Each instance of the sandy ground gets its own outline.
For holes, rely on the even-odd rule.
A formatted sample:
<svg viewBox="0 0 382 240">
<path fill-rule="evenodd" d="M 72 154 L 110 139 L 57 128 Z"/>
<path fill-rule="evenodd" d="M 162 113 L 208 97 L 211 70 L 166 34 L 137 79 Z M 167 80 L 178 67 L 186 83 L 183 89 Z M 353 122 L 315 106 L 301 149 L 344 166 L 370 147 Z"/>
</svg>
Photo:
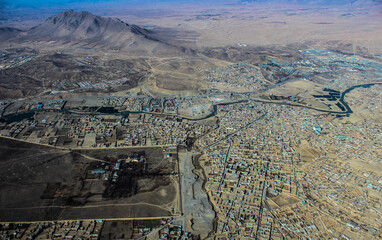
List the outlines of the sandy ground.
<svg viewBox="0 0 382 240">
<path fill-rule="evenodd" d="M 207 193 L 202 189 L 203 179 L 202 179 L 193 173 L 194 169 L 195 169 L 192 163 L 192 155 L 195 153 L 189 152 L 179 152 L 179 160 L 184 162 L 184 167 L 181 171 L 184 175 L 184 183 L 182 187 L 183 195 L 184 199 L 182 201 L 184 205 L 183 210 L 184 217 L 185 231 L 197 233 L 201 235 L 203 240 L 213 228 L 213 220 L 215 216 L 215 212 L 213 211 L 212 207 L 208 201 Z"/>
</svg>

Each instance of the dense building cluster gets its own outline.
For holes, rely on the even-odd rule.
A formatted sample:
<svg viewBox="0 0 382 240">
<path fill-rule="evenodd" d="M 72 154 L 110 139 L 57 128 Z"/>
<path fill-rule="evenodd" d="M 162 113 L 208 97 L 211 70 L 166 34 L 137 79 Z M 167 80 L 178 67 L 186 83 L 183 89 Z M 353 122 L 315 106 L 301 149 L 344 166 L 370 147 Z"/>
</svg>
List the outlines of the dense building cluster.
<svg viewBox="0 0 382 240">
<path fill-rule="evenodd" d="M 348 237 L 352 239 L 367 239 L 380 237 L 379 222 L 381 183 L 380 177 L 366 170 L 362 171 L 355 165 L 360 156 L 364 156 L 369 163 L 380 164 L 380 153 L 369 148 L 381 148 L 376 142 L 378 130 L 368 134 L 367 126 L 363 123 L 347 123 L 335 118 L 307 110 L 275 105 L 261 105 L 254 108 L 268 113 L 265 117 L 242 131 L 236 133 L 226 141 L 207 149 L 203 165 L 208 177 L 206 188 L 218 216 L 217 236 L 221 236 L 222 239 L 240 237 L 244 239 L 262 239 L 305 238 L 322 239 Z M 232 116 L 238 114 L 238 109 L 231 109 Z M 316 126 L 320 126 L 321 131 L 314 131 Z"/>
<path fill-rule="evenodd" d="M 381 75 L 382 65 L 375 60 L 355 57 L 329 51 L 308 49 L 299 52 L 306 59 L 292 62 L 269 57 L 257 66 L 245 62 L 208 70 L 205 75 L 214 88 L 203 95 L 191 97 L 153 97 L 143 92 L 129 93 L 124 96 L 114 96 L 58 100 L 22 101 L 10 100 L 0 102 L 1 117 L 0 136 L 67 149 L 104 148 L 120 148 L 160 146 L 168 156 L 199 156 L 180 159 L 180 178 L 195 169 L 182 169 L 186 160 L 190 160 L 197 169 L 190 179 L 195 182 L 203 175 L 203 188 L 215 213 L 214 224 L 209 236 L 216 239 L 378 239 L 382 237 L 381 203 L 382 177 L 379 173 L 381 161 L 381 119 L 382 103 L 381 84 L 373 84 L 373 78 Z M 45 238 L 102 239 L 101 230 L 107 225 L 101 220 L 22 224 L 12 224 L 0 225 L 2 239 L 41 239 Z M 193 239 L 195 219 L 186 224 L 183 214 L 173 209 L 174 216 L 149 226 L 129 224 L 130 238 L 149 239 Z M 276 80 L 282 81 L 292 77 L 307 78 L 313 87 L 297 93 L 280 95 L 285 85 L 273 86 L 282 89 L 275 94 L 256 95 L 261 87 L 265 93 Z M 121 163 L 128 167 L 131 162 L 147 163 L 144 158 L 118 160 L 114 165 L 104 164 L 88 171 L 85 177 L 110 181 L 117 180 Z M 194 186 L 180 186 L 179 191 L 195 191 Z M 84 82 L 80 82 L 82 88 L 90 87 Z M 241 89 L 237 93 L 229 88 Z M 198 170 L 204 172 L 196 178 Z M 225 86 L 223 91 L 218 90 L 221 85 Z M 324 102 L 328 107 L 319 108 Z M 196 199 L 196 193 L 188 194 Z M 317 91 L 323 94 L 310 94 Z"/>
<path fill-rule="evenodd" d="M 262 88 L 266 86 L 270 85 L 270 82 L 265 79 L 260 71 L 259 67 L 253 65 L 249 63 L 244 62 L 237 64 L 231 65 L 214 69 L 210 69 L 206 70 L 207 80 L 213 83 L 217 83 L 222 84 L 225 86 L 240 88 L 243 88 L 249 90 L 254 90 Z"/>
</svg>

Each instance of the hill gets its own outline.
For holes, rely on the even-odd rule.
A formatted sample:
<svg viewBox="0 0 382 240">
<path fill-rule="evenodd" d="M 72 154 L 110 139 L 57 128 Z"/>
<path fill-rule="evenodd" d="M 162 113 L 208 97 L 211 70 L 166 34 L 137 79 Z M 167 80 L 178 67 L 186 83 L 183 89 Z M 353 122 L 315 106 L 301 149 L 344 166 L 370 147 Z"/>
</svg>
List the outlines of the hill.
<svg viewBox="0 0 382 240">
<path fill-rule="evenodd" d="M 44 40 L 55 40 L 78 41 L 96 42 L 100 41 L 115 42 L 123 40 L 129 42 L 134 41 L 140 38 L 156 41 L 156 38 L 150 37 L 148 31 L 135 25 L 130 25 L 121 21 L 120 19 L 106 18 L 96 16 L 86 11 L 77 12 L 70 10 L 51 17 L 41 24 L 32 28 L 27 32 L 26 37 L 28 38 Z"/>
<path fill-rule="evenodd" d="M 126 51 L 134 55 L 153 55 L 160 56 L 164 55 L 168 56 L 193 54 L 193 51 L 182 47 L 174 46 L 156 38 L 156 33 L 145 29 L 138 26 L 126 23 L 116 18 L 107 18 L 93 15 L 92 13 L 85 11 L 77 12 L 70 10 L 48 18 L 45 22 L 24 32 L 10 28 L 4 28 L 3 32 L 0 29 L 0 38 L 14 42 L 24 43 L 28 41 L 35 43 L 43 43 L 50 42 L 50 47 L 67 48 L 81 48 L 101 50 L 109 50 Z"/>
<path fill-rule="evenodd" d="M 2 41 L 6 41 L 6 40 L 19 35 L 23 31 L 19 29 L 11 27 L 0 27 L 0 40 Z"/>
</svg>

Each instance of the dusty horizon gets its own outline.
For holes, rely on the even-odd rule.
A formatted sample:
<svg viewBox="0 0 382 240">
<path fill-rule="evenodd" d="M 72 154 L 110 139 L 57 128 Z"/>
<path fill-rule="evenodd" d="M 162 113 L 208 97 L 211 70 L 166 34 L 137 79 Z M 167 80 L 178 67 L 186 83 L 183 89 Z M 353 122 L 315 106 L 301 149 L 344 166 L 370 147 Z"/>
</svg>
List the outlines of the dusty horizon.
<svg viewBox="0 0 382 240">
<path fill-rule="evenodd" d="M 86 11 L 104 17 L 118 18 L 127 23 L 136 25 L 153 30 L 170 29 L 177 31 L 191 33 L 187 40 L 190 47 L 198 48 L 237 45 L 241 46 L 250 45 L 258 46 L 295 44 L 316 45 L 329 47 L 337 42 L 353 45 L 353 48 L 363 48 L 364 52 L 379 53 L 381 46 L 379 39 L 382 34 L 381 26 L 382 22 L 380 4 L 375 1 L 341 1 L 331 5 L 326 1 L 320 1 L 315 4 L 307 4 L 308 1 L 272 1 L 249 3 L 245 1 L 222 1 L 214 5 L 209 1 L 196 1 L 188 2 L 182 1 L 175 4 L 171 1 L 157 1 L 153 4 L 149 4 L 150 1 L 144 1 L 138 4 L 136 0 L 123 3 L 119 1 L 98 1 L 94 3 L 84 4 L 85 1 L 66 2 L 62 5 L 47 4 L 52 1 L 44 1 L 40 7 L 31 7 L 15 4 L 24 2 L 20 0 L 10 5 L 3 1 L 3 17 L 0 22 L 0 26 L 8 26 L 26 30 L 43 22 L 48 18 L 65 10 Z"/>
</svg>

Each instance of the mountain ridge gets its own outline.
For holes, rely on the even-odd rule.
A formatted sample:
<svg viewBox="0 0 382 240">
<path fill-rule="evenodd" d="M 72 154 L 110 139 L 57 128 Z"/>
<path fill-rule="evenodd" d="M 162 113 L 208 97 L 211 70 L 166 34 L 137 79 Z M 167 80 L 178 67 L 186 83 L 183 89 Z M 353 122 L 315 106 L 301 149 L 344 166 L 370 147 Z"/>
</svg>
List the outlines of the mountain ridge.
<svg viewBox="0 0 382 240">
<path fill-rule="evenodd" d="M 172 45 L 162 39 L 155 38 L 155 32 L 145 29 L 133 24 L 128 24 L 117 18 L 103 17 L 97 16 L 87 11 L 83 11 L 77 12 L 72 10 L 68 10 L 48 18 L 44 22 L 25 31 L 4 31 L 0 34 L 0 38 L 12 43 L 17 42 L 21 43 L 26 42 L 42 43 L 49 42 L 50 46 L 63 47 L 61 43 L 65 43 L 68 47 L 82 47 L 98 49 L 124 51 L 134 55 L 148 55 L 167 56 L 192 55 L 196 52 L 188 48 Z"/>
<path fill-rule="evenodd" d="M 80 40 L 96 38 L 106 38 L 112 33 L 116 34 L 120 33 L 129 34 L 131 37 L 137 35 L 155 41 L 156 39 L 149 35 L 150 32 L 136 25 L 130 25 L 116 18 L 106 18 L 94 15 L 87 11 L 76 12 L 72 10 L 65 11 L 57 15 L 52 16 L 43 23 L 34 27 L 27 31 L 26 37 L 58 39 L 71 40 Z"/>
</svg>

